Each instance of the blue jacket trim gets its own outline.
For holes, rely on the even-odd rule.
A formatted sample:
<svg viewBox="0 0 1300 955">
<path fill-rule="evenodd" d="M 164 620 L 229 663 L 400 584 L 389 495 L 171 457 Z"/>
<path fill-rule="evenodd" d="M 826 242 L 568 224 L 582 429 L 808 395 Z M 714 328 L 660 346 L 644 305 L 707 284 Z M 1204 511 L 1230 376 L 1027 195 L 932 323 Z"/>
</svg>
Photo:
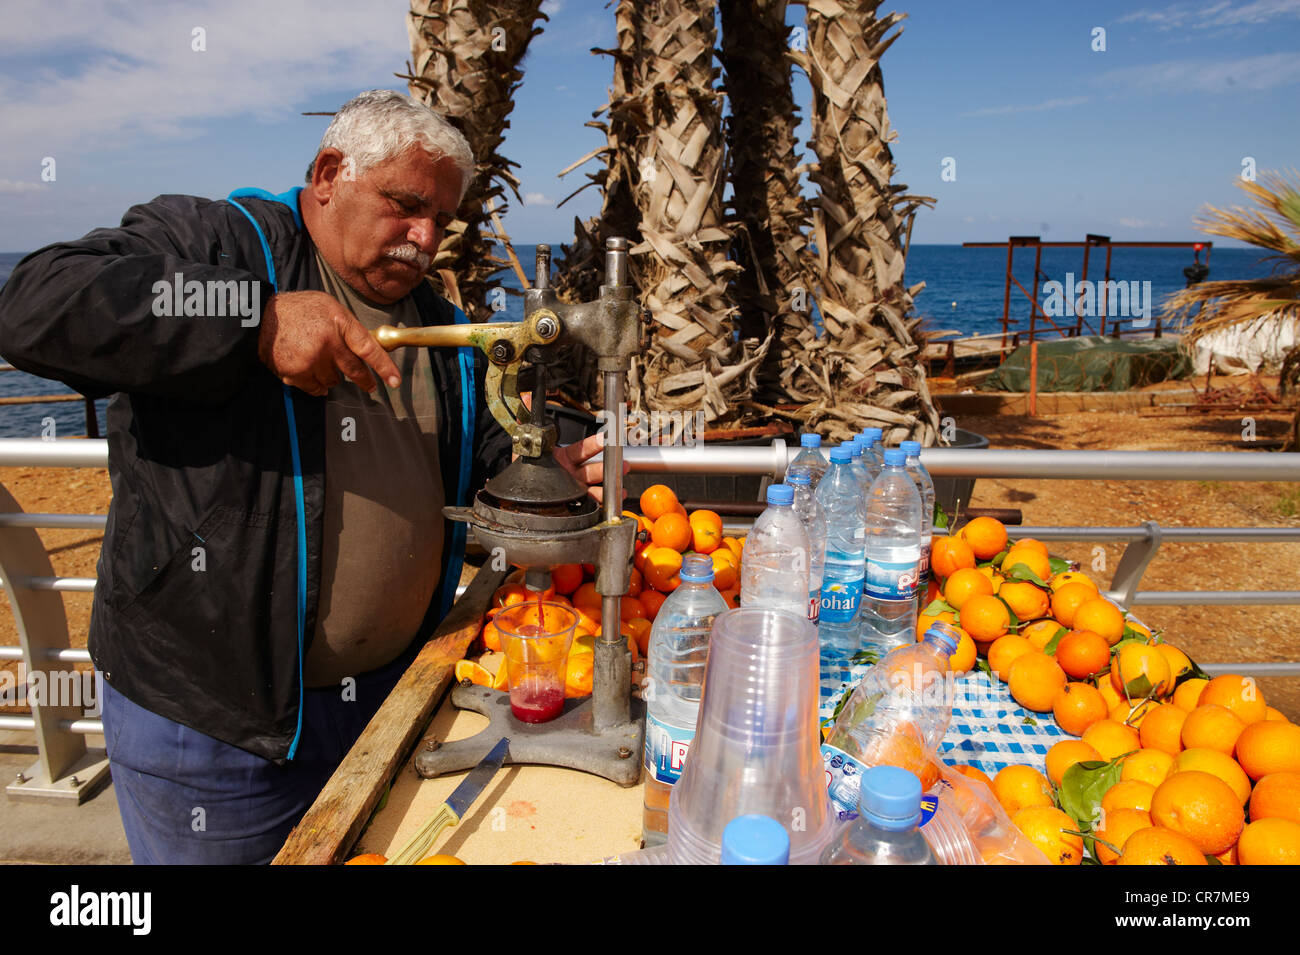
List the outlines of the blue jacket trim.
<svg viewBox="0 0 1300 955">
<path fill-rule="evenodd" d="M 227 199 L 236 205 L 233 200 L 237 198 L 249 197 L 282 203 L 291 209 L 296 227 L 301 230 L 303 225 L 299 207 L 299 195 L 304 187 L 294 187 L 280 194 L 274 194 L 264 189 L 253 187 L 246 187 L 231 192 Z M 259 227 L 259 235 L 262 233 Z"/>
<path fill-rule="evenodd" d="M 461 378 L 462 408 L 462 441 L 457 491 L 455 499 L 457 506 L 466 507 L 469 503 L 472 456 L 473 423 L 477 417 L 473 372 L 474 348 L 462 347 L 457 350 Z M 459 585 L 466 545 L 467 528 L 463 522 L 453 522 L 451 546 L 440 604 L 441 616 L 445 618 L 450 611 Z M 460 308 L 454 308 L 455 324 L 467 324 L 470 320 Z"/>
</svg>

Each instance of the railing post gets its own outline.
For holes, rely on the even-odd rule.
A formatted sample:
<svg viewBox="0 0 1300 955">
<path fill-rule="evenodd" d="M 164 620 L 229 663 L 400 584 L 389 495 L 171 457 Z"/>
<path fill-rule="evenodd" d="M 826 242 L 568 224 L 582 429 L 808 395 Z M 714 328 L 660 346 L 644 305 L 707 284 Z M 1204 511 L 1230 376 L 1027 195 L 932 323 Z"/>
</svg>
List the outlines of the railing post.
<svg viewBox="0 0 1300 955">
<path fill-rule="evenodd" d="M 22 665 L 27 683 L 39 672 L 35 685 L 42 690 L 40 697 L 30 701 L 40 759 L 5 789 L 12 798 L 83 802 L 108 778 L 109 764 L 103 752 L 87 750 L 84 737 L 60 727 L 61 722 L 84 719 L 81 676 L 71 664 L 56 659 L 55 652 L 71 648 L 62 595 L 52 590 L 34 590 L 29 584 L 34 578 L 55 577 L 44 546 L 34 528 L 0 526 L 0 569 L 9 597 L 23 655 Z M 22 510 L 8 490 L 0 484 L 0 513 L 16 513 Z M 65 693 L 77 700 L 60 699 Z"/>
<path fill-rule="evenodd" d="M 1159 549 L 1163 534 L 1158 524 L 1153 521 L 1147 521 L 1142 524 L 1148 533 L 1144 540 L 1133 542 L 1127 545 L 1112 580 L 1108 595 L 1123 607 L 1131 608 L 1140 583 L 1146 568 Z"/>
</svg>

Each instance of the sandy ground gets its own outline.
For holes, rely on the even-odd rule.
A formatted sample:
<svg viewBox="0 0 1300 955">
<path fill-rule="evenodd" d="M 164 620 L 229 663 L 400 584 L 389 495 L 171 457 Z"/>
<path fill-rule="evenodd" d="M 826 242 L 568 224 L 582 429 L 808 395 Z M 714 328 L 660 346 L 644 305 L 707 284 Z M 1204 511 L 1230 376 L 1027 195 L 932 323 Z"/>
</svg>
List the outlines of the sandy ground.
<svg viewBox="0 0 1300 955">
<path fill-rule="evenodd" d="M 1024 525 L 1134 525 L 1146 520 L 1181 526 L 1300 526 L 1300 484 L 1228 483 L 1197 481 L 1064 481 L 981 479 L 976 484 L 972 505 L 1020 508 Z M 958 417 L 957 426 L 987 435 L 994 447 L 1023 448 L 1239 451 L 1269 454 L 1242 440 L 1242 414 L 1182 416 L 1097 412 L 1052 416 Z M 1139 608 L 1139 616 L 1200 662 L 1300 660 L 1300 635 L 1294 607 L 1151 607 Z M 1228 544 L 1165 545 L 1147 570 L 1141 588 L 1148 590 L 1300 590 L 1300 544 Z M 0 468 L 0 480 L 26 511 L 107 514 L 111 493 L 106 470 Z M 96 531 L 41 530 L 56 575 L 93 576 L 102 538 Z M 1079 561 L 1099 581 L 1108 582 L 1121 557 L 1121 545 L 1104 547 L 1105 570 L 1092 569 L 1098 555 L 1090 543 L 1062 543 L 1054 547 L 1062 556 Z M 1266 699 L 1294 719 L 1300 719 L 1300 679 L 1261 681 Z M 92 595 L 65 594 L 71 644 L 85 646 Z M 1258 441 L 1284 438 L 1290 415 L 1254 413 Z M 18 643 L 7 597 L 0 592 L 0 645 Z"/>
</svg>

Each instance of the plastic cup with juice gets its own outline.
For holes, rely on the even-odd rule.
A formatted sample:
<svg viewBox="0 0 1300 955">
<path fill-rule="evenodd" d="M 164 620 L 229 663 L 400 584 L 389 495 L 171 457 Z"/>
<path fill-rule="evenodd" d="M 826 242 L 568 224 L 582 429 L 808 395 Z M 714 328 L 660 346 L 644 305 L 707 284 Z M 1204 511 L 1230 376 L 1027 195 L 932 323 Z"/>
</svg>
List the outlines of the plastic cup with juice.
<svg viewBox="0 0 1300 955">
<path fill-rule="evenodd" d="M 497 614 L 495 622 L 501 634 L 510 686 L 511 712 L 518 720 L 530 723 L 546 722 L 559 716 L 563 710 L 567 659 L 577 621 L 576 613 L 563 605 L 539 601 L 513 605 Z"/>
</svg>

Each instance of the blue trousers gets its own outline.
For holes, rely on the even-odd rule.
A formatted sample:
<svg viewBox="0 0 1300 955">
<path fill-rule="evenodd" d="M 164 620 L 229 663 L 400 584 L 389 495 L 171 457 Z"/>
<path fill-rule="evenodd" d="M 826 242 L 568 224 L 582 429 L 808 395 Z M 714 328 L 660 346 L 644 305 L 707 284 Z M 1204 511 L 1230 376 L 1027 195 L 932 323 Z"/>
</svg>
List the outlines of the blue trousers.
<svg viewBox="0 0 1300 955">
<path fill-rule="evenodd" d="M 302 733 L 294 760 L 281 766 L 146 710 L 103 683 L 102 717 L 114 791 L 134 864 L 265 864 L 271 861 L 414 657 L 415 647 L 391 664 L 356 678 L 355 692 L 342 686 L 305 690 Z"/>
</svg>

